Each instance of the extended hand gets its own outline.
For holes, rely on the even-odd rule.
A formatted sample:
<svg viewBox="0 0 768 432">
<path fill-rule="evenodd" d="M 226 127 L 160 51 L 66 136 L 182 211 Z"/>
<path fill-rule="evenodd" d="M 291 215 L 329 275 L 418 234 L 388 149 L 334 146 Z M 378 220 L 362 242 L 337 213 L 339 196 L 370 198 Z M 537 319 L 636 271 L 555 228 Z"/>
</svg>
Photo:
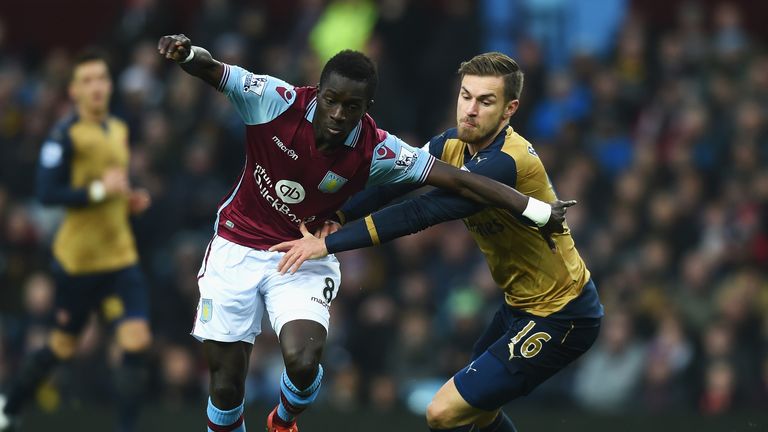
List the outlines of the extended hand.
<svg viewBox="0 0 768 432">
<path fill-rule="evenodd" d="M 554 254 L 556 251 L 556 245 L 551 237 L 553 233 L 563 233 L 565 229 L 564 225 L 567 208 L 577 204 L 576 200 L 565 201 L 557 200 L 549 204 L 552 208 L 550 218 L 545 226 L 539 228 L 540 233 Z"/>
<path fill-rule="evenodd" d="M 122 195 L 128 193 L 130 189 L 127 172 L 125 168 L 119 167 L 113 167 L 107 169 L 104 173 L 101 180 L 103 184 L 107 196 Z"/>
<path fill-rule="evenodd" d="M 328 254 L 324 239 L 317 238 L 310 233 L 302 221 L 299 227 L 302 234 L 303 238 L 296 240 L 285 242 L 272 246 L 268 251 L 273 251 L 286 252 L 282 258 L 278 265 L 278 270 L 281 274 L 285 274 L 289 269 L 291 274 L 294 274 L 306 260 L 321 258 L 327 256 Z"/>
<path fill-rule="evenodd" d="M 129 208 L 130 214 L 134 215 L 142 213 L 151 205 L 151 198 L 149 192 L 145 189 L 138 189 L 130 191 L 129 197 Z"/>
<path fill-rule="evenodd" d="M 185 60 L 190 53 L 191 47 L 191 40 L 183 34 L 176 35 L 168 35 L 161 37 L 158 43 L 158 50 L 159 54 L 163 55 L 168 59 L 178 62 Z"/>
</svg>

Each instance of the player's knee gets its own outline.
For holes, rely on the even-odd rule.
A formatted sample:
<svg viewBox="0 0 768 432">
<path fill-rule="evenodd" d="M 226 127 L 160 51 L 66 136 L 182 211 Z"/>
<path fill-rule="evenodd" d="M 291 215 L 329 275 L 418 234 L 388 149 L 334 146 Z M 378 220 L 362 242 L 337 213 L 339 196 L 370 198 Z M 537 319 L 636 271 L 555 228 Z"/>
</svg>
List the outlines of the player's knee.
<svg viewBox="0 0 768 432">
<path fill-rule="evenodd" d="M 426 412 L 426 418 L 429 427 L 435 429 L 446 429 L 453 428 L 461 425 L 457 424 L 458 418 L 448 404 L 433 400 L 428 406 Z"/>
<path fill-rule="evenodd" d="M 150 346 L 152 342 L 152 337 L 148 323 L 144 320 L 132 320 L 121 323 L 117 330 L 117 342 L 120 347 L 127 352 L 133 353 L 146 351 Z"/>
<path fill-rule="evenodd" d="M 73 357 L 76 351 L 77 345 L 77 336 L 58 330 L 53 330 L 49 338 L 49 347 L 56 357 L 60 360 L 67 360 Z"/>
<path fill-rule="evenodd" d="M 287 373 L 293 384 L 302 389 L 310 386 L 314 380 L 318 370 L 320 356 L 323 350 L 310 345 L 306 346 L 284 349 L 284 360 Z"/>
<path fill-rule="evenodd" d="M 222 410 L 228 410 L 239 406 L 242 402 L 244 394 L 244 387 L 243 383 L 238 382 L 238 378 L 232 375 L 218 373 L 213 375 L 210 391 L 210 395 L 216 407 Z"/>
</svg>

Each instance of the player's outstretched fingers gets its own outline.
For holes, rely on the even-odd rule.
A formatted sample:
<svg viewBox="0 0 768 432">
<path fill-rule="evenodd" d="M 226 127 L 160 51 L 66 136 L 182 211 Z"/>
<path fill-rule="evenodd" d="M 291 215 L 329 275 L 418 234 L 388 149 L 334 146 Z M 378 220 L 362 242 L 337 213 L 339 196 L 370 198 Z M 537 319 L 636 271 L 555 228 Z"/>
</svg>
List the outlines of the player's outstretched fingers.
<svg viewBox="0 0 768 432">
<path fill-rule="evenodd" d="M 296 241 L 294 240 L 295 241 L 290 241 L 284 242 L 274 245 L 268 249 L 268 251 L 273 252 L 284 252 L 290 250 Z"/>
<path fill-rule="evenodd" d="M 303 254 L 299 253 L 300 254 L 296 254 L 296 258 L 294 263 L 291 269 L 291 274 L 295 274 L 306 260 L 308 257 Z"/>
<path fill-rule="evenodd" d="M 293 249 L 286 254 L 286 261 L 282 269 L 282 273 L 290 271 L 291 275 L 295 273 L 295 269 L 293 268 L 296 262 L 300 257 L 300 253 Z"/>
<path fill-rule="evenodd" d="M 283 256 L 278 264 L 278 272 L 284 275 L 289 267 L 288 263 L 290 259 L 291 255 L 291 248 L 287 248 L 287 251 Z"/>
</svg>

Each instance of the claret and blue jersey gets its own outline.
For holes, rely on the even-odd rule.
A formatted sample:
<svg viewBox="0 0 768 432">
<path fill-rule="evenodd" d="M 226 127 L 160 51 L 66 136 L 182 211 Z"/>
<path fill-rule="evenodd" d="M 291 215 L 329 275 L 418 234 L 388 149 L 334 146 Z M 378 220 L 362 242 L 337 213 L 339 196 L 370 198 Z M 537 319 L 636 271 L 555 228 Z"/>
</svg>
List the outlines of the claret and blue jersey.
<svg viewBox="0 0 768 432">
<path fill-rule="evenodd" d="M 367 186 L 398 183 L 420 184 L 424 182 L 435 160 L 428 152 L 408 145 L 395 136 L 377 128 L 372 118 L 366 114 L 345 140 L 344 145 L 330 154 L 317 151 L 312 124 L 316 106 L 317 89 L 313 87 L 295 87 L 275 77 L 254 74 L 236 66 L 225 65 L 219 89 L 233 104 L 246 125 L 246 164 L 236 185 L 223 200 L 217 212 L 216 229 L 218 235 L 238 244 L 256 249 L 266 249 L 275 244 L 300 237 L 298 226 L 303 220 L 311 231 L 332 216 L 349 197 Z"/>
</svg>

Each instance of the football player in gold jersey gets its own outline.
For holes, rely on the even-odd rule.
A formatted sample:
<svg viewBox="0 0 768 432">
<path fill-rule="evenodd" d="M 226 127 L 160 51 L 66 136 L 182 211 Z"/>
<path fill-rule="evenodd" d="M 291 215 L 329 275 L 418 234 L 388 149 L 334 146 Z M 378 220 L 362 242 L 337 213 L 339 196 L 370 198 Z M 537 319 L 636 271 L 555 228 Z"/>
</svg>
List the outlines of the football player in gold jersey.
<svg viewBox="0 0 768 432">
<path fill-rule="evenodd" d="M 552 235 L 553 245 L 549 245 L 530 222 L 501 209 L 484 207 L 439 189 L 368 215 L 408 189 L 381 188 L 362 192 L 352 198 L 339 213 L 339 222 L 350 221 L 341 229 L 323 238 L 316 238 L 303 229 L 304 239 L 281 243 L 271 249 L 287 252 L 280 264 L 280 271 L 294 271 L 306 260 L 346 250 L 375 245 L 447 220 L 462 219 L 486 258 L 493 278 L 503 291 L 505 301 L 475 346 L 471 362 L 443 385 L 427 408 L 427 420 L 430 430 L 464 432 L 471 430 L 502 432 L 515 431 L 515 426 L 500 409 L 507 402 L 526 394 L 588 350 L 597 336 L 604 311 L 589 272 L 575 247 L 569 229 Z M 457 126 L 433 138 L 428 144 L 429 151 L 444 162 L 497 180 L 541 201 L 552 202 L 557 198 L 543 165 L 532 145 L 513 130 L 508 121 L 518 108 L 524 77 L 515 61 L 502 53 L 485 53 L 461 64 L 459 71 L 461 79 L 457 105 Z M 334 230 L 329 224 L 326 233 Z"/>
<path fill-rule="evenodd" d="M 24 404 L 30 400 L 38 387 L 56 365 L 71 358 L 75 353 L 79 336 L 92 312 L 97 312 L 104 323 L 110 327 L 123 354 L 121 367 L 114 373 L 116 391 L 120 407 L 117 429 L 121 431 L 134 431 L 147 373 L 144 366 L 145 354 L 151 343 L 151 335 L 148 320 L 147 286 L 140 268 L 129 216 L 143 212 L 150 204 L 149 194 L 144 190 L 131 190 L 127 176 L 129 159 L 128 130 L 124 122 L 110 115 L 109 110 L 112 85 L 106 60 L 94 51 L 76 58 L 69 85 L 69 93 L 76 110 L 57 124 L 41 147 L 37 177 L 38 195 L 43 204 L 65 206 L 66 213 L 53 243 L 53 275 L 57 285 L 54 326 L 46 346 L 28 357 L 6 399 L 0 397 L 0 431 L 12 427 Z"/>
</svg>

